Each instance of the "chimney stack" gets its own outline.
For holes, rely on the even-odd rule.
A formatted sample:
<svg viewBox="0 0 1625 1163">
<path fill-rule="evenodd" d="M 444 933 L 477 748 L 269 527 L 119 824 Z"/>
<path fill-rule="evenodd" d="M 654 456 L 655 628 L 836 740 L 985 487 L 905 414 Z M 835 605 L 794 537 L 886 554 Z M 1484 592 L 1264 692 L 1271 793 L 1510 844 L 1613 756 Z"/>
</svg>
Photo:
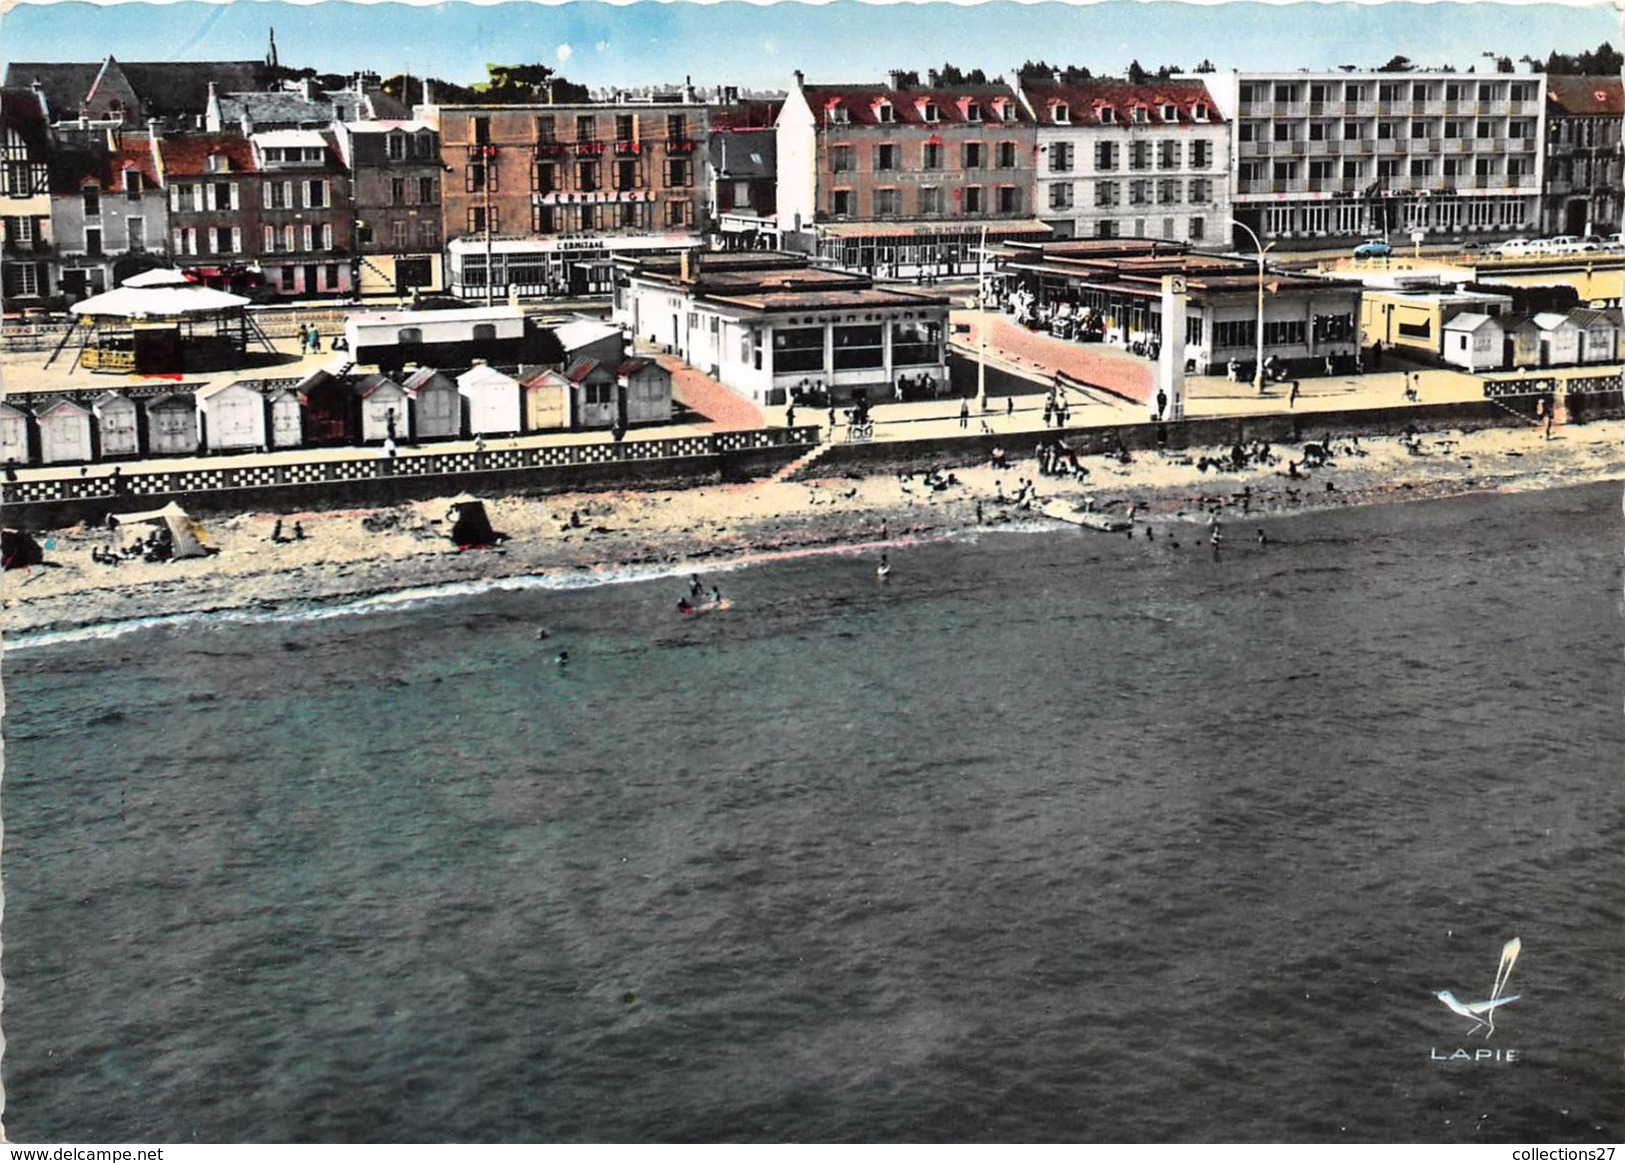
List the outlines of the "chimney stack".
<svg viewBox="0 0 1625 1163">
<path fill-rule="evenodd" d="M 50 122 L 50 114 L 46 98 L 41 84 L 37 78 L 29 84 L 30 90 L 36 98 L 43 118 L 46 122 Z"/>
<path fill-rule="evenodd" d="M 793 72 L 798 90 L 804 86 L 804 72 L 798 69 Z"/>
<path fill-rule="evenodd" d="M 904 70 L 896 69 L 888 70 L 887 77 L 888 75 L 889 87 L 893 90 L 900 90 L 904 89 Z"/>
</svg>

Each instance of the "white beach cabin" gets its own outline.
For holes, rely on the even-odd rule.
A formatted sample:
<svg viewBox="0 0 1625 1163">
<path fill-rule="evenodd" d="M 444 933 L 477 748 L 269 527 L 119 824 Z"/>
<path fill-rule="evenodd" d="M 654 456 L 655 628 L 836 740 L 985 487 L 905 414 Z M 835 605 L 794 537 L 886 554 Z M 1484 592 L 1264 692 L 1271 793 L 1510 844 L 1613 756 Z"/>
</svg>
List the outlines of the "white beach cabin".
<svg viewBox="0 0 1625 1163">
<path fill-rule="evenodd" d="M 478 365 L 458 378 L 457 387 L 465 402 L 468 432 L 473 436 L 517 433 L 522 430 L 522 423 L 519 384 L 516 380 L 486 365 Z"/>
<path fill-rule="evenodd" d="M 462 399 L 455 381 L 445 374 L 433 368 L 422 368 L 413 372 L 402 384 L 411 401 L 412 430 L 416 440 L 453 439 L 462 434 Z"/>
<path fill-rule="evenodd" d="M 267 420 L 265 399 L 260 391 L 239 381 L 199 389 L 197 399 L 201 409 L 207 448 L 212 452 L 258 450 L 267 447 Z"/>
<path fill-rule="evenodd" d="M 138 457 L 140 453 L 138 422 L 139 409 L 132 400 L 116 392 L 103 392 L 90 404 L 95 418 L 101 458 Z"/>
<path fill-rule="evenodd" d="M 15 462 L 18 466 L 31 463 L 29 432 L 30 419 L 28 413 L 13 405 L 0 401 L 0 463 Z"/>
<path fill-rule="evenodd" d="M 46 464 L 90 461 L 93 456 L 91 433 L 92 414 L 90 410 L 65 397 L 50 401 L 35 412 L 38 427 L 42 462 Z"/>
<path fill-rule="evenodd" d="M 1544 367 L 1571 365 L 1579 362 L 1580 346 L 1580 328 L 1565 315 L 1554 312 L 1545 312 L 1534 315 L 1532 321 L 1539 330 L 1539 366 Z"/>
<path fill-rule="evenodd" d="M 1489 315 L 1475 312 L 1464 312 L 1456 316 L 1443 326 L 1441 357 L 1445 363 L 1470 371 L 1491 370 L 1503 367 L 1506 359 L 1505 333 L 1497 319 Z"/>
<path fill-rule="evenodd" d="M 402 386 L 386 375 L 380 373 L 367 376 L 358 383 L 357 390 L 361 405 L 361 438 L 363 442 L 381 442 L 391 438 L 401 442 L 410 438 L 409 394 Z"/>
<path fill-rule="evenodd" d="M 297 447 L 302 443 L 303 435 L 302 406 L 298 392 L 292 388 L 282 388 L 272 393 L 268 400 L 270 423 L 271 444 L 273 448 L 286 448 Z"/>
</svg>

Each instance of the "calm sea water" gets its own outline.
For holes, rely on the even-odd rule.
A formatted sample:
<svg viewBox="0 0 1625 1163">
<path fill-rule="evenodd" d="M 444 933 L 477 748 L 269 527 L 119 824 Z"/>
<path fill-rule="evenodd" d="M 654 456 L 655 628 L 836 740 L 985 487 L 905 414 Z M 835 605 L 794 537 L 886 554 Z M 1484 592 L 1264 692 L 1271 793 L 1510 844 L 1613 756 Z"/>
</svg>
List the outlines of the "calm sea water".
<svg viewBox="0 0 1625 1163">
<path fill-rule="evenodd" d="M 893 550 L 890 584 L 876 582 L 874 553 L 795 558 L 713 576 L 736 608 L 688 621 L 673 612 L 678 580 L 477 594 L 363 616 L 257 623 L 207 621 L 11 650 L 6 659 L 4 918 L 6 1126 L 13 1140 L 1569 1140 L 1625 1137 L 1625 979 L 1618 486 L 1266 520 L 1274 542 L 1261 551 L 1237 528 L 1220 563 L 1187 531 L 1181 547 L 1058 529 Z M 1504 941 L 1524 942 L 1493 1039 L 1471 1038 L 1434 991 L 1488 998 Z M 1456 1048 L 1517 1051 L 1514 1062 L 1437 1063 Z"/>
</svg>

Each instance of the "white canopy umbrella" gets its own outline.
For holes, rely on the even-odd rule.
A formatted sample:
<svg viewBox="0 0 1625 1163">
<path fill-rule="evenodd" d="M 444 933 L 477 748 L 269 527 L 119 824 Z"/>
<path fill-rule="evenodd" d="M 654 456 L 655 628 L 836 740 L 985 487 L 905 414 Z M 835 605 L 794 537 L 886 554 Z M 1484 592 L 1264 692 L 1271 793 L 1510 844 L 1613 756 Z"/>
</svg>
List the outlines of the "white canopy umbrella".
<svg viewBox="0 0 1625 1163">
<path fill-rule="evenodd" d="M 69 311 L 76 316 L 97 318 L 170 319 L 210 315 L 246 307 L 250 299 L 189 282 L 183 279 L 181 283 L 136 286 L 129 282 L 116 289 L 87 299 L 72 306 Z"/>
</svg>

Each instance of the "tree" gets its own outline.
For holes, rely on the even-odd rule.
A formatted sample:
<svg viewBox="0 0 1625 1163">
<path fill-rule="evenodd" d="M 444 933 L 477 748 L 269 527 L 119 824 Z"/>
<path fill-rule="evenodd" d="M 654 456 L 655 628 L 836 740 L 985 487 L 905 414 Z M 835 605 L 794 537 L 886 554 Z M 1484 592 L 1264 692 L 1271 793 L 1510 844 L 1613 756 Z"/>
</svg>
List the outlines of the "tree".
<svg viewBox="0 0 1625 1163">
<path fill-rule="evenodd" d="M 1138 85 L 1146 82 L 1148 75 L 1137 59 L 1130 61 L 1127 72 L 1127 78 L 1130 83 Z"/>
<path fill-rule="evenodd" d="M 1213 64 L 1210 59 L 1204 58 L 1194 69 L 1194 74 L 1209 74 L 1217 72 L 1216 68 Z"/>
<path fill-rule="evenodd" d="M 1501 56 L 1496 58 L 1496 72 L 1500 74 L 1509 74 L 1515 72 L 1515 66 L 1513 60 L 1508 56 Z"/>
<path fill-rule="evenodd" d="M 1408 57 L 1396 54 L 1385 64 L 1378 67 L 1377 72 L 1397 73 L 1414 71 L 1415 66 Z"/>
<path fill-rule="evenodd" d="M 1575 55 L 1552 52 L 1545 63 L 1544 71 L 1552 74 L 1571 75 L 1614 76 L 1619 75 L 1625 63 L 1625 57 L 1608 42 L 1604 42 L 1592 51 L 1584 51 Z"/>
<path fill-rule="evenodd" d="M 934 70 L 934 85 L 947 86 L 970 85 L 984 85 L 988 83 L 984 70 L 977 68 L 965 72 L 951 63 L 945 62 L 940 70 Z"/>
<path fill-rule="evenodd" d="M 1018 71 L 1018 80 L 1047 82 L 1054 78 L 1058 79 L 1061 83 L 1070 85 L 1082 83 L 1092 78 L 1092 72 L 1085 67 L 1069 65 L 1063 66 L 1054 66 L 1043 60 L 1035 61 L 1024 61 Z"/>
</svg>

